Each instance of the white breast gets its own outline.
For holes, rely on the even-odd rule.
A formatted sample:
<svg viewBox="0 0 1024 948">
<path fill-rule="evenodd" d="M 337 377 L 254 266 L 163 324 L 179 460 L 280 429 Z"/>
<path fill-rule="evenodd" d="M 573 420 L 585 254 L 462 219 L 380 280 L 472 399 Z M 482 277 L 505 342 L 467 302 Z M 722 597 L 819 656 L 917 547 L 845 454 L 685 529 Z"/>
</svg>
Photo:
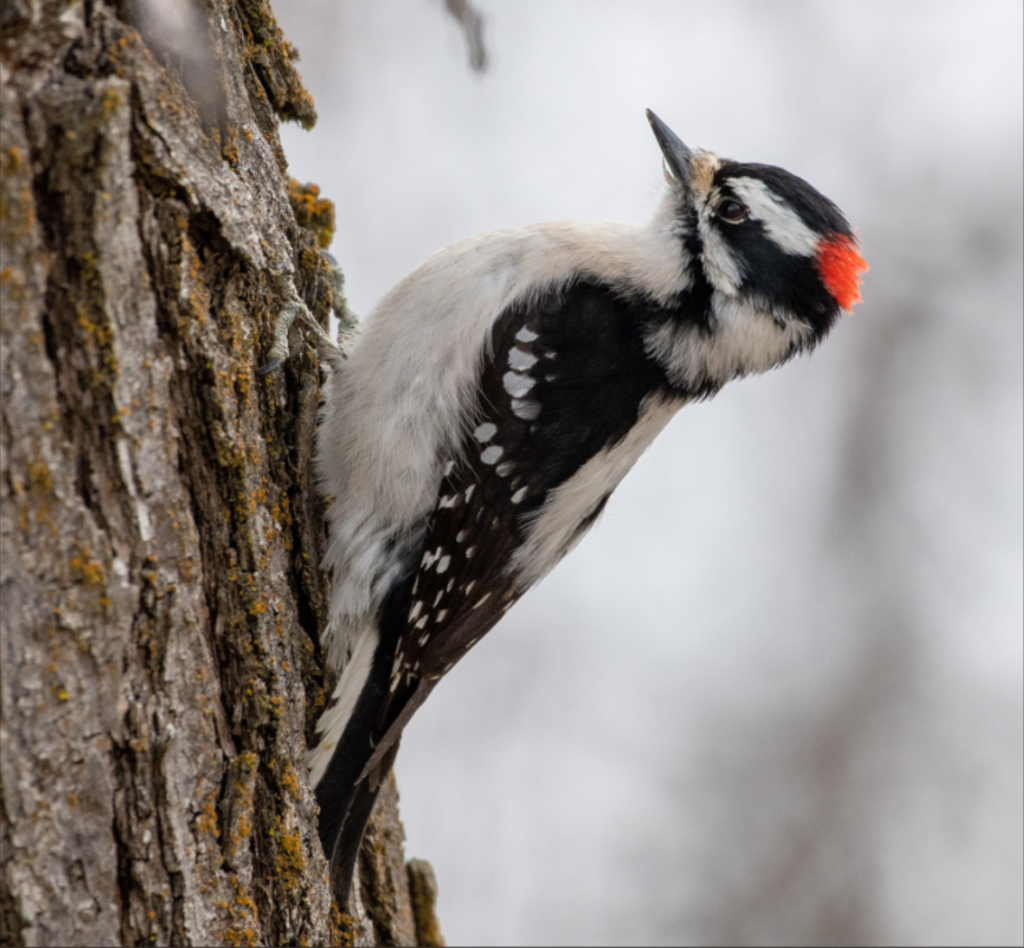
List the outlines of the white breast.
<svg viewBox="0 0 1024 948">
<path fill-rule="evenodd" d="M 510 567 L 516 578 L 517 586 L 524 591 L 544 577 L 585 536 L 586 530 L 579 531 L 580 524 L 591 516 L 605 497 L 613 491 L 647 448 L 682 406 L 683 400 L 650 395 L 641 406 L 639 420 L 620 441 L 593 456 L 574 475 L 552 492 L 546 501 L 531 518 L 524 543 L 514 552 Z"/>
</svg>

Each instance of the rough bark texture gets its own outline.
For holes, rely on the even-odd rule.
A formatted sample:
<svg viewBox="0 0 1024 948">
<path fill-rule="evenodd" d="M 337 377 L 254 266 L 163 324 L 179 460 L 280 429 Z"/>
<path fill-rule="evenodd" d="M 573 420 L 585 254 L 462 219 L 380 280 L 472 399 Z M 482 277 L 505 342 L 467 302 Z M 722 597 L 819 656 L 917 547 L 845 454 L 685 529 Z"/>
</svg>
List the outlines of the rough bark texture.
<svg viewBox="0 0 1024 948">
<path fill-rule="evenodd" d="M 9 0 L 0 9 L 0 155 L 2 427 L 0 449 L 2 631 L 0 937 L 4 945 L 225 944 L 413 944 L 417 938 L 393 780 L 375 810 L 350 917 L 333 906 L 327 865 L 316 835 L 316 802 L 304 775 L 304 734 L 325 699 L 318 638 L 324 620 L 325 582 L 317 568 L 323 543 L 322 512 L 309 478 L 320 377 L 314 351 L 297 330 L 285 370 L 257 380 L 289 275 L 315 315 L 325 319 L 332 297 L 316 239 L 326 236 L 315 192 L 289 189 L 276 128 L 280 116 L 312 124 L 316 115 L 292 65 L 294 57 L 263 0 L 196 2 L 184 45 L 167 44 L 148 15 L 160 4 Z M 428 939 L 433 905 L 417 912 Z"/>
</svg>

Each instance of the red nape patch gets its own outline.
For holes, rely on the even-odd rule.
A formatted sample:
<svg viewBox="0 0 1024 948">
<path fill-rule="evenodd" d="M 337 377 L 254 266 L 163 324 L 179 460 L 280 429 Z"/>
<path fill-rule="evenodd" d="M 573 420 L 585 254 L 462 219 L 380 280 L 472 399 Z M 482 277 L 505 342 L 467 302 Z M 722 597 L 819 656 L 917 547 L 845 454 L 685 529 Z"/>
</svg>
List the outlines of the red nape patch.
<svg viewBox="0 0 1024 948">
<path fill-rule="evenodd" d="M 816 253 L 816 265 L 823 282 L 842 309 L 850 312 L 854 304 L 863 300 L 859 291 L 861 281 L 860 273 L 867 271 L 869 267 L 860 255 L 854 240 L 844 235 L 837 235 L 819 242 Z"/>
</svg>

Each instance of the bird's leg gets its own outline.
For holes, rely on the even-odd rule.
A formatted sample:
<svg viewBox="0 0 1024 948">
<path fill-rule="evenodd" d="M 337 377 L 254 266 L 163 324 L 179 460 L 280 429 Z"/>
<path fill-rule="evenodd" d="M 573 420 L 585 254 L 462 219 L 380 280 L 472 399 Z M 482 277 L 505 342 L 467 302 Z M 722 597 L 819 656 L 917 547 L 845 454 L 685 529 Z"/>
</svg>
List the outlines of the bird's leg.
<svg viewBox="0 0 1024 948">
<path fill-rule="evenodd" d="M 292 325 L 297 317 L 316 334 L 320 354 L 332 362 L 346 358 L 350 337 L 358 322 L 348 307 L 345 299 L 343 274 L 334 257 L 326 252 L 320 252 L 328 266 L 328 278 L 332 291 L 332 311 L 339 321 L 337 342 L 331 338 L 315 318 L 298 294 L 291 276 L 284 276 L 285 305 L 275 321 L 273 339 L 268 362 L 256 370 L 258 377 L 266 376 L 277 369 L 287 360 L 289 353 L 288 334 Z"/>
</svg>

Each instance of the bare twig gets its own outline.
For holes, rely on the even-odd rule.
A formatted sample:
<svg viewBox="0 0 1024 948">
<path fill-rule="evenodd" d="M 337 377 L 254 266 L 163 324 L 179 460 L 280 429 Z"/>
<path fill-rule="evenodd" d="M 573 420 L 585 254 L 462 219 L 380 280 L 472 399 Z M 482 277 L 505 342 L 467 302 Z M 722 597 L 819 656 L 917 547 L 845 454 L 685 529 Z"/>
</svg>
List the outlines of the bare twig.
<svg viewBox="0 0 1024 948">
<path fill-rule="evenodd" d="M 487 67 L 488 57 L 483 35 L 484 17 L 468 0 L 445 0 L 446 9 L 462 28 L 467 42 L 470 66 L 475 72 L 484 72 Z"/>
</svg>

